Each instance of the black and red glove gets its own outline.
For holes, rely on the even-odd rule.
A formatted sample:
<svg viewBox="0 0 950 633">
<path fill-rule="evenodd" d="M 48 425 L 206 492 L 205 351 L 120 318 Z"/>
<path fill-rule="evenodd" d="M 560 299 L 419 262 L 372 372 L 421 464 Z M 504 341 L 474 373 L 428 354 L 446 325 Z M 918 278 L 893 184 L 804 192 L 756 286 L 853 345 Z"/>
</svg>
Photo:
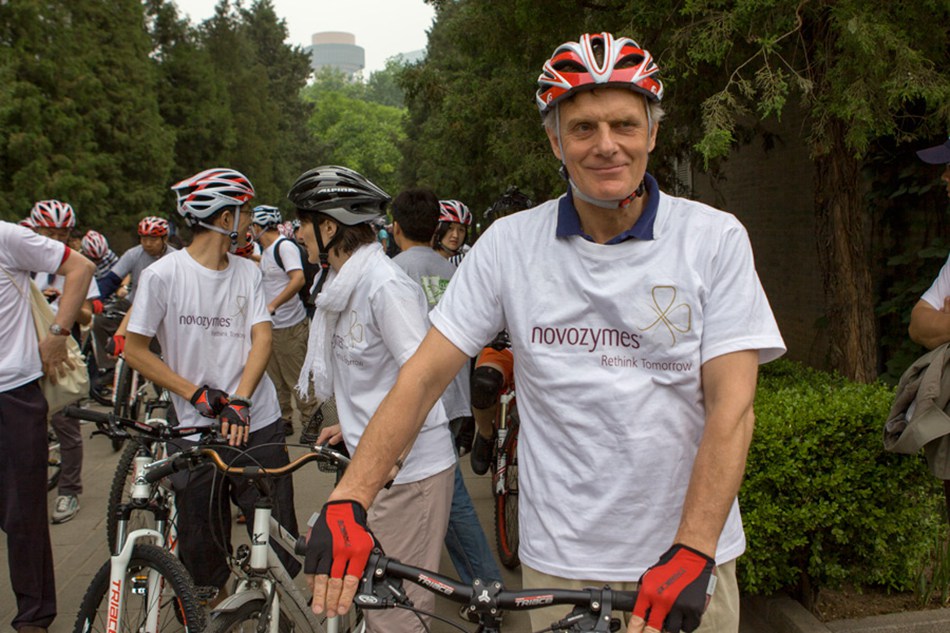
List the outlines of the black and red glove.
<svg viewBox="0 0 950 633">
<path fill-rule="evenodd" d="M 190 402 L 202 416 L 210 418 L 217 418 L 228 403 L 228 394 L 222 390 L 211 388 L 207 385 L 204 385 L 197 389 L 190 399 Z"/>
<path fill-rule="evenodd" d="M 125 336 L 116 334 L 106 341 L 105 348 L 107 354 L 113 357 L 117 357 L 124 352 L 125 340 Z"/>
<path fill-rule="evenodd" d="M 681 544 L 675 544 L 659 558 L 658 562 L 644 572 L 639 581 L 638 595 L 634 606 L 633 615 L 645 619 L 647 627 L 672 633 L 690 633 L 699 627 L 700 621 L 715 587 L 713 572 L 716 563 L 712 558 L 696 550 Z"/>
<path fill-rule="evenodd" d="M 102 313 L 104 309 L 104 305 L 102 301 L 98 299 L 95 299 L 91 301 L 92 310 L 93 314 L 97 315 Z"/>
<path fill-rule="evenodd" d="M 226 422 L 230 426 L 241 428 L 250 426 L 250 408 L 248 404 L 234 399 L 231 399 L 221 411 L 220 416 L 222 422 Z"/>
<path fill-rule="evenodd" d="M 308 539 L 304 568 L 305 574 L 328 575 L 332 578 L 342 578 L 346 575 L 361 577 L 364 571 L 370 555 L 376 545 L 376 540 L 367 526 L 366 510 L 357 502 L 348 500 L 327 502 L 323 507 L 317 521 L 312 527 Z"/>
</svg>

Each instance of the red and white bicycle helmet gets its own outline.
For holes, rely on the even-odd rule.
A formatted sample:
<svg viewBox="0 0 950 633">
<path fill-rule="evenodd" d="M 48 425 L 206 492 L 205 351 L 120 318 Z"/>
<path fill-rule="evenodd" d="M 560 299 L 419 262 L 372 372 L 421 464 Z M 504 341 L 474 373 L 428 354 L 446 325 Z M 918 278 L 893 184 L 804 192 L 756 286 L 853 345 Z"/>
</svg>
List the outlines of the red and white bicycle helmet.
<svg viewBox="0 0 950 633">
<path fill-rule="evenodd" d="M 90 230 L 84 236 L 81 241 L 81 250 L 83 254 L 93 260 L 98 261 L 108 253 L 109 247 L 107 240 L 104 235 L 96 231 Z"/>
<path fill-rule="evenodd" d="M 439 222 L 458 223 L 469 227 L 472 223 L 472 214 L 466 205 L 456 200 L 439 200 L 440 210 Z"/>
<path fill-rule="evenodd" d="M 147 216 L 140 221 L 138 225 L 138 235 L 143 236 L 160 237 L 169 235 L 169 225 L 168 221 L 162 218 L 154 216 Z"/>
<path fill-rule="evenodd" d="M 24 228 L 34 229 L 35 225 L 32 220 L 28 215 L 27 217 L 23 219 L 18 222 L 19 226 L 26 227 Z"/>
<path fill-rule="evenodd" d="M 177 195 L 177 203 L 178 211 L 191 226 L 197 224 L 229 206 L 240 206 L 255 196 L 255 190 L 249 179 L 243 174 L 235 170 L 224 168 L 213 168 L 201 172 L 172 186 Z"/>
<path fill-rule="evenodd" d="M 657 102 L 662 101 L 663 87 L 657 76 L 659 69 L 649 52 L 639 46 L 634 40 L 625 37 L 615 38 L 609 33 L 583 34 L 577 42 L 567 42 L 559 46 L 545 63 L 538 79 L 539 88 L 536 94 L 536 101 L 542 116 L 562 100 L 580 90 L 591 89 L 598 87 L 625 87 L 645 95 L 649 100 Z"/>
<path fill-rule="evenodd" d="M 59 228 L 73 228 L 76 224 L 76 216 L 71 206 L 67 203 L 51 199 L 36 202 L 31 211 L 30 219 L 36 227 Z"/>
</svg>

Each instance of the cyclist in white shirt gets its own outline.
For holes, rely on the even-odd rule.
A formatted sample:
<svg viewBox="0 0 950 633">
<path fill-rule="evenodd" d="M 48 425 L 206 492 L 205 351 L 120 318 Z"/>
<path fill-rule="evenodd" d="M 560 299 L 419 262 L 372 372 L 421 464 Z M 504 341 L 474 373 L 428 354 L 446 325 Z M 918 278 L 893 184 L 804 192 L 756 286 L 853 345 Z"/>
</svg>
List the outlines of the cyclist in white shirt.
<svg viewBox="0 0 950 633">
<path fill-rule="evenodd" d="M 43 375 L 54 377 L 60 374 L 67 359 L 65 344 L 93 276 L 93 264 L 61 243 L 44 237 L 30 229 L 0 221 L 0 340 L 5 341 L 0 356 L 0 527 L 6 534 L 10 582 L 16 602 L 16 612 L 10 626 L 23 633 L 44 633 L 56 617 L 56 595 L 52 554 L 47 513 L 47 419 L 48 407 L 38 382 Z M 30 274 L 34 271 L 42 275 L 55 274 L 64 277 L 59 310 L 49 334 L 38 343 L 30 306 L 29 293 Z"/>
<path fill-rule="evenodd" d="M 274 468 L 288 462 L 276 391 L 265 371 L 271 348 L 271 323 L 265 302 L 260 271 L 254 263 L 230 254 L 241 245 L 252 217 L 246 205 L 256 192 L 246 176 L 231 169 L 209 169 L 173 186 L 178 198 L 178 211 L 195 234 L 190 246 L 160 259 L 142 272 L 129 324 L 125 354 L 128 362 L 148 379 L 170 391 L 177 416 L 183 426 L 208 426 L 218 417 L 230 447 L 247 449 L 247 454 L 219 447 L 223 459 L 236 465 L 251 464 Z M 223 588 L 229 575 L 225 551 L 215 544 L 223 542 L 230 549 L 229 491 L 233 491 L 244 514 L 251 517 L 257 492 L 241 478 L 216 479 L 208 468 L 173 475 L 179 519 L 180 557 L 198 585 Z M 290 531 L 296 533 L 292 480 L 284 477 L 276 483 L 274 516 Z M 159 340 L 162 358 L 148 348 L 153 336 Z M 215 536 L 222 526 L 227 526 L 224 534 Z"/>
<path fill-rule="evenodd" d="M 560 45 L 543 67 L 536 99 L 552 151 L 569 185 L 566 195 L 493 223 L 474 246 L 430 318 L 434 325 L 363 434 L 363 445 L 329 501 L 370 505 L 392 464 L 420 427 L 422 414 L 463 364 L 503 328 L 510 332 L 518 397 L 520 555 L 525 587 L 611 584 L 619 588 L 640 588 L 627 633 L 670 631 L 734 633 L 738 630 L 738 590 L 734 563 L 746 546 L 736 499 L 754 426 L 753 404 L 758 364 L 781 356 L 785 347 L 755 270 L 749 236 L 735 217 L 702 204 L 662 193 L 646 169 L 659 127 L 663 89 L 653 57 L 633 40 L 600 32 Z M 313 604 L 334 611 L 350 606 L 355 578 L 317 580 Z M 359 574 L 362 551 L 333 560 L 334 569 Z M 533 630 L 565 614 L 557 611 L 532 615 Z M 358 526 L 347 533 L 356 542 Z"/>
<path fill-rule="evenodd" d="M 60 442 L 62 467 L 58 487 L 58 493 L 50 520 L 56 525 L 73 519 L 80 509 L 79 498 L 82 492 L 82 482 L 83 446 L 79 420 L 64 415 L 59 411 L 54 411 L 49 420 Z M 31 212 L 31 220 L 40 234 L 66 244 L 76 224 L 76 215 L 70 204 L 55 200 L 44 200 L 36 203 Z M 64 276 L 52 274 L 38 274 L 35 279 L 36 285 L 45 295 L 53 312 L 58 312 L 65 281 Z M 77 317 L 77 324 L 87 325 L 92 319 L 92 302 L 99 297 L 98 287 L 94 281 L 87 287 L 86 298 Z M 72 333 L 77 343 L 81 343 L 79 328 L 75 326 Z"/>
<path fill-rule="evenodd" d="M 303 302 L 298 294 L 305 284 L 301 249 L 292 238 L 283 237 L 278 229 L 283 223 L 278 207 L 260 205 L 253 209 L 251 234 L 262 249 L 260 265 L 267 308 L 273 319 L 273 344 L 267 372 L 276 387 L 285 433 L 292 433 L 293 398 L 295 399 L 304 426 L 310 419 L 320 404 L 315 398 L 297 396 L 294 391 L 306 353 L 309 324 Z"/>
<path fill-rule="evenodd" d="M 383 214 L 390 197 L 362 175 L 343 167 L 322 166 L 300 175 L 288 194 L 301 220 L 301 233 L 309 253 L 326 259 L 332 272 L 317 299 L 307 355 L 298 390 L 306 393 L 312 382 L 315 395 L 323 401 L 334 394 L 340 425 L 323 429 L 317 441 L 336 443 L 342 437 L 351 455 L 362 451 L 361 437 L 367 423 L 394 382 L 400 366 L 413 354 L 426 332 L 427 303 L 421 287 L 386 256 L 370 222 Z M 446 416 L 440 401 L 427 406 L 424 426 L 405 457 L 390 489 L 380 492 L 367 517 L 384 551 L 408 563 L 432 569 L 438 566 L 451 505 L 456 458 Z M 364 612 L 371 631 L 390 633 L 422 632 L 426 630 L 423 620 L 404 610 Z M 320 520 L 343 532 L 367 520 L 366 506 L 345 501 L 327 506 Z M 405 587 L 412 602 L 425 613 L 434 607 L 434 595 L 417 587 Z M 307 575 L 326 572 L 310 551 L 304 568 Z M 373 539 L 363 531 L 363 538 Z"/>
</svg>

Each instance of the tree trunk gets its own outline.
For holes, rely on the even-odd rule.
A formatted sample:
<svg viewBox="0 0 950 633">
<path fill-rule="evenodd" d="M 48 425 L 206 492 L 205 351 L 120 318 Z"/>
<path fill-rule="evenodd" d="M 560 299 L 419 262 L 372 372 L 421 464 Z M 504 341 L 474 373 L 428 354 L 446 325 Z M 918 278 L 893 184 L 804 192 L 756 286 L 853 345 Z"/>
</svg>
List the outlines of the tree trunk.
<svg viewBox="0 0 950 633">
<path fill-rule="evenodd" d="M 828 323 L 831 368 L 856 381 L 871 382 L 877 377 L 876 325 L 868 248 L 868 219 L 863 197 L 859 189 L 860 165 L 845 144 L 846 124 L 840 121 L 834 121 L 826 126 L 827 135 L 821 144 L 827 151 L 816 159 L 815 203 L 818 256 L 822 272 Z"/>
</svg>

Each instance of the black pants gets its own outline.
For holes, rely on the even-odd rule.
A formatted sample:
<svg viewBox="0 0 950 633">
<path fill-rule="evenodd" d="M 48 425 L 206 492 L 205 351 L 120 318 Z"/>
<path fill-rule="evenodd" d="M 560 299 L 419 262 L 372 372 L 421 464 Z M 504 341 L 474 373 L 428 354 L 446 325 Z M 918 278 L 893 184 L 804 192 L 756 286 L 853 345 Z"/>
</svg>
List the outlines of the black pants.
<svg viewBox="0 0 950 633">
<path fill-rule="evenodd" d="M 254 505 L 260 496 L 257 491 L 246 479 L 239 477 L 224 477 L 212 466 L 203 466 L 189 472 L 181 472 L 172 476 L 178 513 L 179 557 L 197 585 L 223 588 L 230 574 L 225 552 L 231 552 L 231 525 L 230 498 L 234 498 L 246 516 L 248 535 L 252 531 Z M 221 447 L 216 448 L 224 461 L 234 466 L 259 465 L 266 467 L 277 467 L 289 463 L 283 424 L 276 422 L 250 434 L 246 455 Z M 283 527 L 297 537 L 298 533 L 294 507 L 292 478 L 288 476 L 275 481 L 271 497 L 274 505 L 273 515 Z M 292 575 L 297 575 L 300 565 L 278 546 L 277 553 Z M 169 452 L 178 452 L 171 447 Z"/>
<path fill-rule="evenodd" d="M 53 564 L 47 510 L 47 476 L 48 446 L 46 420 L 48 407 L 37 380 L 26 385 L 0 393 L 0 528 L 6 533 L 11 584 L 16 596 L 18 611 L 11 624 L 15 630 L 28 625 L 48 628 L 56 616 L 56 601 Z"/>
</svg>

